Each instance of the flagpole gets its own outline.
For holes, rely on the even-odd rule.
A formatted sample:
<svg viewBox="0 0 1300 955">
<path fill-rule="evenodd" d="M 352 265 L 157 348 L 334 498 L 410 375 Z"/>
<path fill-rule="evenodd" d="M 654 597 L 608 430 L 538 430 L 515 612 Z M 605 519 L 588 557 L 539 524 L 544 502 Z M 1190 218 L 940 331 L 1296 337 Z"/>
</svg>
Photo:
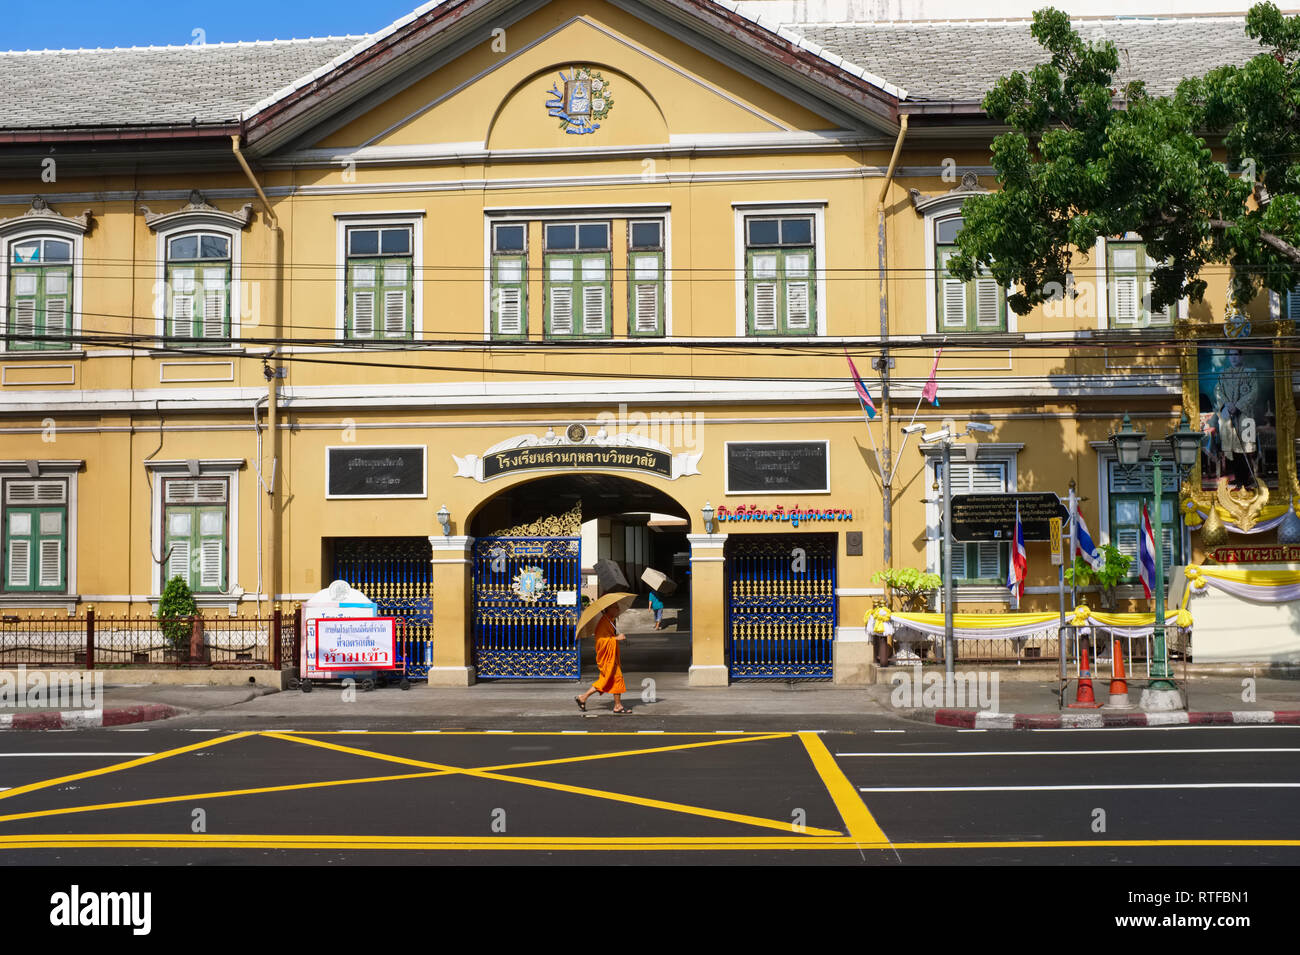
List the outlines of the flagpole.
<svg viewBox="0 0 1300 955">
<path fill-rule="evenodd" d="M 936 371 L 939 358 L 943 350 L 941 345 L 936 354 L 934 366 L 932 368 L 931 377 L 923 387 L 915 409 L 908 426 L 915 423 L 921 403 L 925 400 L 925 391 L 929 384 L 929 380 L 933 380 Z M 891 486 L 909 437 L 908 432 L 904 431 L 903 441 L 888 479 Z"/>
</svg>

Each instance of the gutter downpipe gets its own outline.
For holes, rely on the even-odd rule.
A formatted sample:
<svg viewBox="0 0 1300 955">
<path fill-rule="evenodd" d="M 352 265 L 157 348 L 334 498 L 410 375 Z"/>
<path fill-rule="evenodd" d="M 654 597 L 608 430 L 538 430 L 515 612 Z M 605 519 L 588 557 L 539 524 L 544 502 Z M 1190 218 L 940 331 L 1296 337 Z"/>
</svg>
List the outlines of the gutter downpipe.
<svg viewBox="0 0 1300 955">
<path fill-rule="evenodd" d="M 900 129 L 878 200 L 878 266 L 881 354 L 878 360 L 881 382 L 882 449 L 881 453 L 883 530 L 883 561 L 887 569 L 893 569 L 892 536 L 892 468 L 891 464 L 892 442 L 892 418 L 889 386 L 890 368 L 893 362 L 889 354 L 889 310 L 887 284 L 888 268 L 885 204 L 908 128 L 909 114 L 903 113 L 900 118 Z"/>
<path fill-rule="evenodd" d="M 265 572 L 267 593 L 272 609 L 276 607 L 280 590 L 280 563 L 279 546 L 280 528 L 276 476 L 278 469 L 279 436 L 278 415 L 278 370 L 268 363 L 268 414 L 267 427 L 270 446 L 270 483 L 264 483 L 261 476 L 261 451 L 259 447 L 259 487 L 266 490 L 268 511 Z M 272 231 L 272 273 L 274 286 L 271 298 L 270 335 L 273 342 L 278 342 L 281 333 L 280 323 L 283 289 L 283 234 L 277 217 L 240 148 L 240 134 L 233 134 L 231 138 L 233 154 L 258 195 Z M 273 348 L 263 361 L 271 362 L 275 353 Z M 261 582 L 259 581 L 259 609 L 260 605 Z M 256 402 L 253 411 L 256 417 Z"/>
</svg>

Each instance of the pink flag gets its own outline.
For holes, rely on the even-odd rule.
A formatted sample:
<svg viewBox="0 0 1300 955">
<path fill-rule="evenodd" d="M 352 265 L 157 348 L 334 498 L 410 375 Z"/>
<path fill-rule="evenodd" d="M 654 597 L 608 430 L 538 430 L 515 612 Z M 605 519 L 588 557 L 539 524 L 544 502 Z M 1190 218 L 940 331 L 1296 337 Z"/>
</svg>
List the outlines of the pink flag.
<svg viewBox="0 0 1300 955">
<path fill-rule="evenodd" d="M 930 402 L 933 407 L 939 407 L 939 402 L 937 398 L 937 387 L 936 374 L 942 352 L 942 347 L 936 353 L 929 379 L 923 389 L 922 396 L 925 400 Z"/>
</svg>

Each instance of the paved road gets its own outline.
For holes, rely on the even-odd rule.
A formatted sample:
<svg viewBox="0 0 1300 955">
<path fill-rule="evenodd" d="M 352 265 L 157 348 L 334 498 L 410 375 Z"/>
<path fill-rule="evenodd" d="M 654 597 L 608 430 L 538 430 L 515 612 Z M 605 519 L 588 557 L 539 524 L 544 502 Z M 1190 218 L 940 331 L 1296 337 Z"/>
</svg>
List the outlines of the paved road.
<svg viewBox="0 0 1300 955">
<path fill-rule="evenodd" d="M 1033 732 L 959 731 L 882 721 L 854 732 L 817 732 L 818 727 L 751 728 L 704 722 L 688 730 L 647 731 L 631 719 L 583 721 L 601 731 L 552 728 L 393 730 L 383 722 L 343 728 L 255 726 L 225 713 L 203 727 L 170 725 L 99 731 L 11 734 L 0 739 L 0 865 L 307 863 L 581 863 L 680 864 L 734 862 L 900 866 L 997 863 L 1145 863 L 1169 865 L 1300 863 L 1300 727 L 1225 727 Z"/>
</svg>

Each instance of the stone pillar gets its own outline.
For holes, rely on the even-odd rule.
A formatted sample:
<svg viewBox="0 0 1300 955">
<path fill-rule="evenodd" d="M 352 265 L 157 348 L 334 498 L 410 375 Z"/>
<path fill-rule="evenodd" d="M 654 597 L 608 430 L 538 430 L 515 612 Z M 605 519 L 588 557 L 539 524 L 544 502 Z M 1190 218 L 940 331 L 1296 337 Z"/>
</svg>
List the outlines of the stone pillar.
<svg viewBox="0 0 1300 955">
<path fill-rule="evenodd" d="M 726 601 L 724 551 L 727 534 L 687 534 L 691 549 L 691 608 L 692 662 L 689 672 L 689 685 L 694 686 L 726 686 L 729 682 L 729 672 L 725 655 L 726 639 Z"/>
<path fill-rule="evenodd" d="M 472 546 L 474 538 L 466 536 L 431 536 L 432 554 L 432 588 L 434 621 L 433 660 L 429 668 L 428 681 L 430 686 L 470 686 L 476 681 L 472 644 Z"/>
</svg>

